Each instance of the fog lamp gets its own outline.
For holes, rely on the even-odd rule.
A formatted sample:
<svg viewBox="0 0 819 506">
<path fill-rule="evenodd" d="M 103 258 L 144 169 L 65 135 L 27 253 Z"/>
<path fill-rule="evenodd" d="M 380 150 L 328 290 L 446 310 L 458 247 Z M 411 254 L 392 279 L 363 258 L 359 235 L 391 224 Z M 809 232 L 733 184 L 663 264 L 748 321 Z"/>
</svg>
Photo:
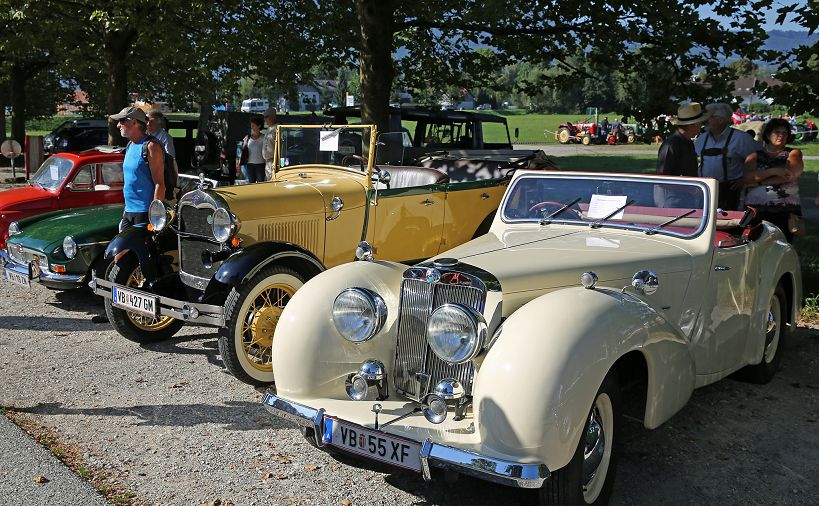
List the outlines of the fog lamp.
<svg viewBox="0 0 819 506">
<path fill-rule="evenodd" d="M 369 388 L 375 386 L 378 392 L 377 400 L 385 400 L 388 396 L 387 377 L 385 365 L 379 360 L 375 359 L 368 359 L 363 362 L 359 368 L 358 372 L 350 375 L 345 384 L 345 388 L 348 395 L 351 399 L 357 401 L 366 399 L 369 392 Z"/>
<path fill-rule="evenodd" d="M 422 411 L 424 416 L 430 423 L 439 424 L 443 422 L 447 418 L 448 405 L 444 399 L 435 394 L 428 394 L 426 397 Z"/>
<path fill-rule="evenodd" d="M 368 388 L 369 386 L 367 380 L 357 373 L 346 382 L 346 390 L 349 397 L 353 400 L 358 401 L 366 399 L 368 392 Z"/>
<path fill-rule="evenodd" d="M 367 261 L 371 261 L 373 258 L 373 249 L 371 245 L 366 241 L 361 241 L 356 248 L 355 255 L 358 260 Z"/>
</svg>

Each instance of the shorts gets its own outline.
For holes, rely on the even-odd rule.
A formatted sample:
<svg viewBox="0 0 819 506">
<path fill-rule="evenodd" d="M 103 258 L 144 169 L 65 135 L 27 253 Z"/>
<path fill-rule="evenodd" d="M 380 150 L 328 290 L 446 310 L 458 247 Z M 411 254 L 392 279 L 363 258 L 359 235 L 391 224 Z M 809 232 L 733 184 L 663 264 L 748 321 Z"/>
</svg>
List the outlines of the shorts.
<svg viewBox="0 0 819 506">
<path fill-rule="evenodd" d="M 119 224 L 119 232 L 123 232 L 123 231 L 133 227 L 146 227 L 148 223 L 148 219 L 149 215 L 148 212 L 124 212 L 121 220 Z"/>
</svg>

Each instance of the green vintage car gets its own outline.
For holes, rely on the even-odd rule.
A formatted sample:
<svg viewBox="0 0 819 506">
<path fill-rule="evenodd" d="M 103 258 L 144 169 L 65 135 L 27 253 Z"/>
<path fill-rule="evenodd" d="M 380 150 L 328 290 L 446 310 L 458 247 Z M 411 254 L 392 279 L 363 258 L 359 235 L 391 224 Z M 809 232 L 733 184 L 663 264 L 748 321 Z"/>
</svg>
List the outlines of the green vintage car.
<svg viewBox="0 0 819 506">
<path fill-rule="evenodd" d="M 27 288 L 34 282 L 39 282 L 49 288 L 63 290 L 83 286 L 89 279 L 92 268 L 103 273 L 110 261 L 103 258 L 106 246 L 117 233 L 123 210 L 123 204 L 109 204 L 48 213 L 19 220 L 13 229 L 4 249 L 0 251 L 3 267 L 3 277 L 5 281 Z"/>
</svg>

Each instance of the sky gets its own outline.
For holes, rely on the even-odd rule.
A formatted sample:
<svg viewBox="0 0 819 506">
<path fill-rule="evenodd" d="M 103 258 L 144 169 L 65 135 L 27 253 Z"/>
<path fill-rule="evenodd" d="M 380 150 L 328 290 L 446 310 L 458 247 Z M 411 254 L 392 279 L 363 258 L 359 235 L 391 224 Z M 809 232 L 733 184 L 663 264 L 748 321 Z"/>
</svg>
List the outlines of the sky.
<svg viewBox="0 0 819 506">
<path fill-rule="evenodd" d="M 775 0 L 773 3 L 773 8 L 769 10 L 766 16 L 767 21 L 763 27 L 766 31 L 775 30 L 794 30 L 803 31 L 805 28 L 791 21 L 787 21 L 781 25 L 775 23 L 777 16 L 777 11 L 779 7 L 787 5 L 800 6 L 805 6 L 808 0 Z M 700 16 L 720 19 L 720 16 L 715 16 L 712 9 L 707 6 L 699 8 Z"/>
</svg>

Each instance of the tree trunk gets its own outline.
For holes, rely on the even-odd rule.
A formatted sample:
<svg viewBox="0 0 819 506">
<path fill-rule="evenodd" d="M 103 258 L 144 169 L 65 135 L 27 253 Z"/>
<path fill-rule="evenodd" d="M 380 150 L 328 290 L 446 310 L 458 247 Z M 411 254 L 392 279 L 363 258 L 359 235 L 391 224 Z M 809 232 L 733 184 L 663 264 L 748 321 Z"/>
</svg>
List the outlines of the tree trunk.
<svg viewBox="0 0 819 506">
<path fill-rule="evenodd" d="M 118 112 L 129 104 L 127 82 L 127 60 L 131 45 L 137 33 L 132 28 L 121 31 L 108 32 L 104 38 L 104 53 L 106 57 L 108 93 L 106 104 L 107 114 L 114 114 Z M 124 145 L 125 141 L 120 135 L 115 122 L 109 120 L 109 145 Z"/>
<path fill-rule="evenodd" d="M 10 80 L 10 96 L 12 111 L 11 138 L 18 141 L 22 145 L 24 144 L 25 132 L 26 104 L 26 82 L 29 75 L 25 66 L 18 64 L 11 65 Z"/>
<path fill-rule="evenodd" d="M 361 44 L 360 51 L 360 67 L 361 105 L 362 123 L 374 123 L 380 132 L 389 132 L 389 102 L 394 72 L 392 59 L 393 43 L 393 32 L 394 0 L 356 0 L 355 3 L 360 25 Z"/>
<path fill-rule="evenodd" d="M 5 102 L 6 95 L 4 90 L 0 90 L 0 142 L 6 138 L 6 100 Z"/>
<path fill-rule="evenodd" d="M 212 108 L 214 93 L 211 89 L 200 94 L 199 103 L 200 110 L 198 122 L 198 132 L 203 132 L 207 131 L 207 126 L 210 119 L 213 114 L 213 106 Z"/>
</svg>

